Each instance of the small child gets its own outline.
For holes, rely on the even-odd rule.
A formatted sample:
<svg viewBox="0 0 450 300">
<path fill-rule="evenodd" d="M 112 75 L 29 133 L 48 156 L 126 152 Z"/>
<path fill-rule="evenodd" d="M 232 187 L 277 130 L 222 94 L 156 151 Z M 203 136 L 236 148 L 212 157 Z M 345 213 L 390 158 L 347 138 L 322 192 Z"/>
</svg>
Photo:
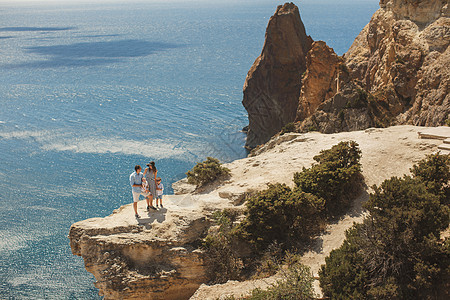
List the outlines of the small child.
<svg viewBox="0 0 450 300">
<path fill-rule="evenodd" d="M 161 179 L 162 178 L 158 177 L 156 179 L 156 194 L 157 192 L 156 201 L 156 207 L 158 207 L 158 198 L 160 201 L 160 208 L 163 208 L 162 202 L 162 198 L 164 187 L 162 183 L 161 184 Z"/>
</svg>

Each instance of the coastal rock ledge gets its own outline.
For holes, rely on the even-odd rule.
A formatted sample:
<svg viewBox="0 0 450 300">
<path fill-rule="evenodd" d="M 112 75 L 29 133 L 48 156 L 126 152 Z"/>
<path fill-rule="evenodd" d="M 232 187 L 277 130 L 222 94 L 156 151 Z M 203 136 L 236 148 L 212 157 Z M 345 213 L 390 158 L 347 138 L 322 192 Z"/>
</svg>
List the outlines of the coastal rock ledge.
<svg viewBox="0 0 450 300">
<path fill-rule="evenodd" d="M 429 129 L 412 126 L 398 126 L 390 128 L 328 134 L 315 132 L 303 133 L 290 133 L 274 137 L 253 155 L 224 165 L 231 170 L 231 176 L 225 181 L 217 182 L 200 192 L 189 192 L 185 185 L 184 194 L 163 196 L 165 208 L 149 213 L 145 212 L 145 201 L 140 201 L 137 208 L 142 218 L 136 221 L 131 203 L 118 208 L 110 216 L 85 220 L 72 225 L 69 232 L 70 244 L 73 254 L 83 257 L 86 269 L 96 277 L 95 285 L 104 299 L 210 299 L 214 300 L 229 295 L 237 297 L 248 294 L 256 287 L 265 288 L 274 278 L 229 283 L 222 285 L 208 286 L 208 264 L 203 252 L 199 248 L 200 242 L 211 226 L 210 217 L 214 211 L 226 208 L 243 209 L 244 194 L 265 189 L 268 183 L 282 183 L 293 186 L 293 173 L 311 166 L 314 156 L 324 149 L 328 149 L 342 141 L 354 140 L 358 143 L 362 152 L 362 169 L 367 187 L 381 183 L 384 179 L 408 173 L 411 166 L 425 156 L 438 150 L 441 140 L 419 138 L 418 132 Z M 318 240 L 318 245 L 304 255 L 302 262 L 310 267 L 315 276 L 331 250 L 340 246 L 345 238 L 345 230 L 352 226 L 353 222 L 361 222 L 363 215 L 362 203 L 367 200 L 368 189 L 356 200 L 352 209 L 335 224 L 330 225 L 326 232 Z M 444 131 L 450 134 L 449 127 L 436 128 Z M 316 281 L 316 292 L 320 291 Z"/>
<path fill-rule="evenodd" d="M 141 216 L 139 220 L 135 219 L 131 204 L 123 206 L 104 218 L 93 218 L 76 223 L 71 226 L 69 234 L 72 253 L 83 257 L 86 270 L 92 273 L 96 279 L 95 286 L 99 289 L 99 293 L 106 299 L 188 299 L 196 290 L 200 284 L 207 281 L 202 251 L 198 250 L 194 244 L 209 226 L 205 213 L 197 205 L 190 205 L 195 201 L 191 196 L 170 196 L 170 204 L 167 208 L 148 213 L 145 212 L 145 201 L 140 201 L 138 207 Z"/>
</svg>

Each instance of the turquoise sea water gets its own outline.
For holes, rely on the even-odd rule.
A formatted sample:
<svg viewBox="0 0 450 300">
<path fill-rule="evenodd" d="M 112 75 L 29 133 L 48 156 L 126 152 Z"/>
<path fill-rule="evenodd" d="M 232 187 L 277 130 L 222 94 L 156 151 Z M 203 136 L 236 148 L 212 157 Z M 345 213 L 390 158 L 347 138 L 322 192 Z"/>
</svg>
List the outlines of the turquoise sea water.
<svg viewBox="0 0 450 300">
<path fill-rule="evenodd" d="M 44 4 L 0 1 L 0 293 L 0 299 L 97 299 L 99 293 L 93 286 L 94 277 L 85 270 L 82 259 L 71 254 L 67 235 L 71 224 L 82 219 L 109 215 L 114 209 L 131 201 L 128 177 L 135 165 L 154 160 L 169 194 L 171 183 L 181 178 L 196 162 L 211 156 L 227 161 L 244 157 L 244 136 L 239 130 L 248 123 L 246 113 L 241 104 L 242 88 L 247 72 L 262 48 L 266 24 L 280 2 L 278 1 L 189 1 L 179 2 L 149 1 L 138 3 L 72 3 L 68 1 Z M 378 7 L 378 0 L 316 1 L 297 1 L 307 33 L 315 40 L 325 40 L 339 55 L 344 53 Z"/>
</svg>

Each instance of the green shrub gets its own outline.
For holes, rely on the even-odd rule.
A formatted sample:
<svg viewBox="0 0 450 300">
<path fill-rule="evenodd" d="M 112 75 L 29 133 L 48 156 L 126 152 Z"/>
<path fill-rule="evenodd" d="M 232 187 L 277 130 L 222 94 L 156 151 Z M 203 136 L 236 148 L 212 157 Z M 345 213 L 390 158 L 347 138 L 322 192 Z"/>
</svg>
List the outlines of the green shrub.
<svg viewBox="0 0 450 300">
<path fill-rule="evenodd" d="M 442 198 L 441 203 L 446 205 L 450 204 L 450 155 L 431 154 L 425 159 L 421 161 L 416 165 L 413 166 L 410 170 L 414 177 L 425 183 L 427 185 L 427 189 L 434 193 Z"/>
<path fill-rule="evenodd" d="M 306 128 L 306 132 L 310 132 L 319 131 L 319 130 L 316 124 L 311 124 Z"/>
<path fill-rule="evenodd" d="M 356 225 L 346 232 L 346 238 L 341 247 L 332 251 L 326 259 L 326 264 L 322 266 L 319 272 L 320 284 L 323 294 L 333 299 L 365 299 L 365 293 L 364 288 L 368 282 L 368 276 L 364 264 L 363 256 L 359 253 L 358 236 L 358 225 Z"/>
<path fill-rule="evenodd" d="M 446 126 L 450 126 L 450 118 L 445 121 Z"/>
<path fill-rule="evenodd" d="M 298 188 L 304 192 L 313 194 L 320 198 L 324 199 L 326 211 L 328 215 L 336 215 L 348 208 L 354 198 L 359 194 L 361 185 L 363 180 L 361 173 L 361 165 L 359 161 L 361 157 L 361 153 L 356 142 L 350 141 L 348 142 L 341 142 L 330 149 L 321 151 L 319 155 L 315 156 L 314 159 L 317 163 L 308 169 L 304 168 L 302 172 L 298 172 L 294 174 L 294 181 Z"/>
<path fill-rule="evenodd" d="M 346 239 L 340 248 L 332 251 L 320 273 L 320 284 L 325 295 L 334 299 L 440 299 L 448 298 L 448 286 L 450 282 L 450 251 L 449 242 L 439 241 L 440 232 L 449 226 L 449 208 L 443 199 L 441 190 L 436 188 L 436 184 L 449 176 L 448 169 L 435 168 L 442 165 L 443 158 L 433 155 L 412 168 L 413 177 L 393 178 L 384 181 L 380 187 L 373 186 L 374 192 L 365 206 L 369 213 L 362 224 L 356 225 L 346 234 Z"/>
<path fill-rule="evenodd" d="M 340 70 L 344 72 L 345 73 L 349 74 L 350 72 L 346 64 L 344 63 L 340 63 L 338 67 L 339 69 Z"/>
<path fill-rule="evenodd" d="M 284 184 L 270 184 L 267 189 L 258 193 L 257 196 L 249 199 L 246 204 L 246 217 L 242 222 L 240 228 L 241 234 L 256 247 L 257 251 L 265 250 L 271 243 L 278 242 L 285 249 L 307 242 L 311 236 L 318 233 L 322 227 L 323 223 L 321 216 L 323 208 L 323 200 L 311 194 L 306 193 L 296 189 L 292 190 Z"/>
<path fill-rule="evenodd" d="M 213 283 L 222 283 L 228 280 L 236 280 L 240 279 L 241 272 L 244 266 L 242 260 L 236 252 L 234 246 L 234 238 L 233 233 L 234 227 L 234 223 L 238 215 L 236 211 L 228 209 L 221 211 L 217 211 L 213 214 L 213 218 L 218 227 L 216 231 L 209 233 L 202 243 L 202 249 L 205 251 L 209 265 L 208 275 Z"/>
<path fill-rule="evenodd" d="M 279 243 L 275 241 L 267 247 L 267 248 L 255 263 L 260 264 L 256 267 L 255 274 L 251 277 L 255 279 L 258 278 L 266 278 L 275 274 L 280 268 L 282 263 L 282 259 L 284 254 L 284 251 Z"/>
<path fill-rule="evenodd" d="M 221 166 L 219 160 L 211 157 L 207 157 L 207 160 L 199 163 L 186 173 L 187 177 L 189 183 L 197 185 L 199 187 L 207 184 L 215 180 L 220 177 L 227 176 L 231 173 L 229 169 Z"/>
<path fill-rule="evenodd" d="M 282 135 L 286 133 L 293 132 L 294 132 L 296 128 L 295 123 L 292 122 L 287 124 L 281 129 L 280 135 Z"/>
<path fill-rule="evenodd" d="M 308 300 L 317 298 L 314 292 L 313 283 L 314 279 L 309 267 L 306 266 L 299 263 L 295 263 L 288 268 L 283 274 L 282 279 L 277 282 L 266 290 L 258 289 L 253 290 L 251 296 L 245 298 L 252 300 L 277 300 L 281 299 L 286 300 Z"/>
<path fill-rule="evenodd" d="M 350 109 L 354 109 L 365 108 L 368 106 L 369 100 L 369 95 L 371 95 L 364 90 L 365 89 L 357 88 L 357 91 L 358 97 L 353 99 L 348 100 L 345 106 L 345 108 Z"/>
</svg>

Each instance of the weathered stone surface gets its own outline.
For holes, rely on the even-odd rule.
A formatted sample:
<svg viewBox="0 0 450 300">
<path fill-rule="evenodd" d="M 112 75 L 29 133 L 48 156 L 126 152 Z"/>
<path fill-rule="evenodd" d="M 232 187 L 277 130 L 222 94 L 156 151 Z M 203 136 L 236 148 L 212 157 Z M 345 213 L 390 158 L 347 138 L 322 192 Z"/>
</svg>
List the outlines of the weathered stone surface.
<svg viewBox="0 0 450 300">
<path fill-rule="evenodd" d="M 427 24 L 434 21 L 442 16 L 449 17 L 450 13 L 448 0 L 380 0 L 380 7 L 385 10 L 393 12 L 396 19 L 408 19 L 414 22 L 421 24 Z"/>
<path fill-rule="evenodd" d="M 195 243 L 208 230 L 210 223 L 207 218 L 208 213 L 202 210 L 190 195 L 164 197 L 171 197 L 169 203 L 178 205 L 167 205 L 168 209 L 163 209 L 145 214 L 141 213 L 145 208 L 145 201 L 139 202 L 139 210 L 142 217 L 136 221 L 131 204 L 122 207 L 106 218 L 95 218 L 81 221 L 72 225 L 69 233 L 70 243 L 73 254 L 83 256 L 86 269 L 94 275 L 97 280 L 95 284 L 105 299 L 188 299 L 200 285 L 208 280 L 206 273 L 206 267 L 203 253 L 195 247 Z"/>
<path fill-rule="evenodd" d="M 316 110 L 319 105 L 336 94 L 338 87 L 338 79 L 339 67 L 343 61 L 339 56 L 334 53 L 333 49 L 328 47 L 324 41 L 317 41 L 313 43 L 311 48 L 306 57 L 306 65 L 307 69 L 303 78 L 296 120 L 303 120 L 312 115 Z"/>
<path fill-rule="evenodd" d="M 300 132 L 317 131 L 324 133 L 333 133 L 345 131 L 352 131 L 364 129 L 375 126 L 374 117 L 367 108 L 367 101 L 361 93 L 361 89 L 350 83 L 343 87 L 340 92 L 335 95 L 331 98 L 319 105 L 315 113 L 300 123 Z"/>
<path fill-rule="evenodd" d="M 192 193 L 196 190 L 196 185 L 188 183 L 187 177 L 173 183 L 172 186 L 175 195 L 183 194 Z"/>
<path fill-rule="evenodd" d="M 370 22 L 361 32 L 345 56 L 346 63 L 350 70 L 352 79 L 360 81 L 366 91 L 375 96 L 375 101 L 381 101 L 376 96 L 388 90 L 392 90 L 389 97 L 384 99 L 389 107 L 389 114 L 398 118 L 391 123 L 433 126 L 443 125 L 449 117 L 450 110 L 449 97 L 449 69 L 450 63 L 448 49 L 450 42 L 450 30 L 449 5 L 447 0 L 381 0 L 380 8 L 373 16 Z"/>
<path fill-rule="evenodd" d="M 426 57 L 420 73 L 420 78 L 416 86 L 417 94 L 412 107 L 405 113 L 399 116 L 399 123 L 410 123 L 423 126 L 435 126 L 443 123 L 450 118 L 450 96 L 449 92 L 450 88 L 450 46 L 447 49 L 442 55 L 435 51 L 431 53 Z"/>
<path fill-rule="evenodd" d="M 249 114 L 249 128 L 247 145 L 250 149 L 267 141 L 269 137 L 278 133 L 285 124 L 292 121 L 290 113 L 293 108 L 297 107 L 295 122 L 297 130 L 302 132 L 313 130 L 330 133 L 334 132 L 365 129 L 371 126 L 382 127 L 397 124 L 412 124 L 420 126 L 434 126 L 443 125 L 450 117 L 450 58 L 449 54 L 450 34 L 450 6 L 447 0 L 380 0 L 380 10 L 375 12 L 370 22 L 360 33 L 344 57 L 338 57 L 323 41 L 313 42 L 309 47 L 300 47 L 306 39 L 302 25 L 300 34 L 296 36 L 291 30 L 296 26 L 278 26 L 280 12 L 298 9 L 291 3 L 279 7 L 269 23 L 266 36 L 266 42 L 262 53 L 249 72 L 244 88 L 244 104 Z M 297 105 L 291 98 L 301 86 L 299 98 Z M 300 83 L 298 70 L 305 70 Z M 288 42 L 279 37 L 290 37 Z M 291 49 L 303 49 L 302 55 L 298 56 L 301 51 Z M 302 64 L 293 63 L 301 60 Z"/>
<path fill-rule="evenodd" d="M 306 69 L 306 54 L 311 47 L 312 39 L 306 35 L 305 29 L 300 17 L 298 8 L 291 2 L 278 7 L 275 13 L 270 19 L 267 27 L 265 41 L 261 54 L 255 61 L 248 73 L 244 85 L 242 102 L 248 113 L 249 123 L 246 146 L 252 148 L 266 142 L 286 124 L 295 120 L 301 85 L 301 77 Z"/>
</svg>

